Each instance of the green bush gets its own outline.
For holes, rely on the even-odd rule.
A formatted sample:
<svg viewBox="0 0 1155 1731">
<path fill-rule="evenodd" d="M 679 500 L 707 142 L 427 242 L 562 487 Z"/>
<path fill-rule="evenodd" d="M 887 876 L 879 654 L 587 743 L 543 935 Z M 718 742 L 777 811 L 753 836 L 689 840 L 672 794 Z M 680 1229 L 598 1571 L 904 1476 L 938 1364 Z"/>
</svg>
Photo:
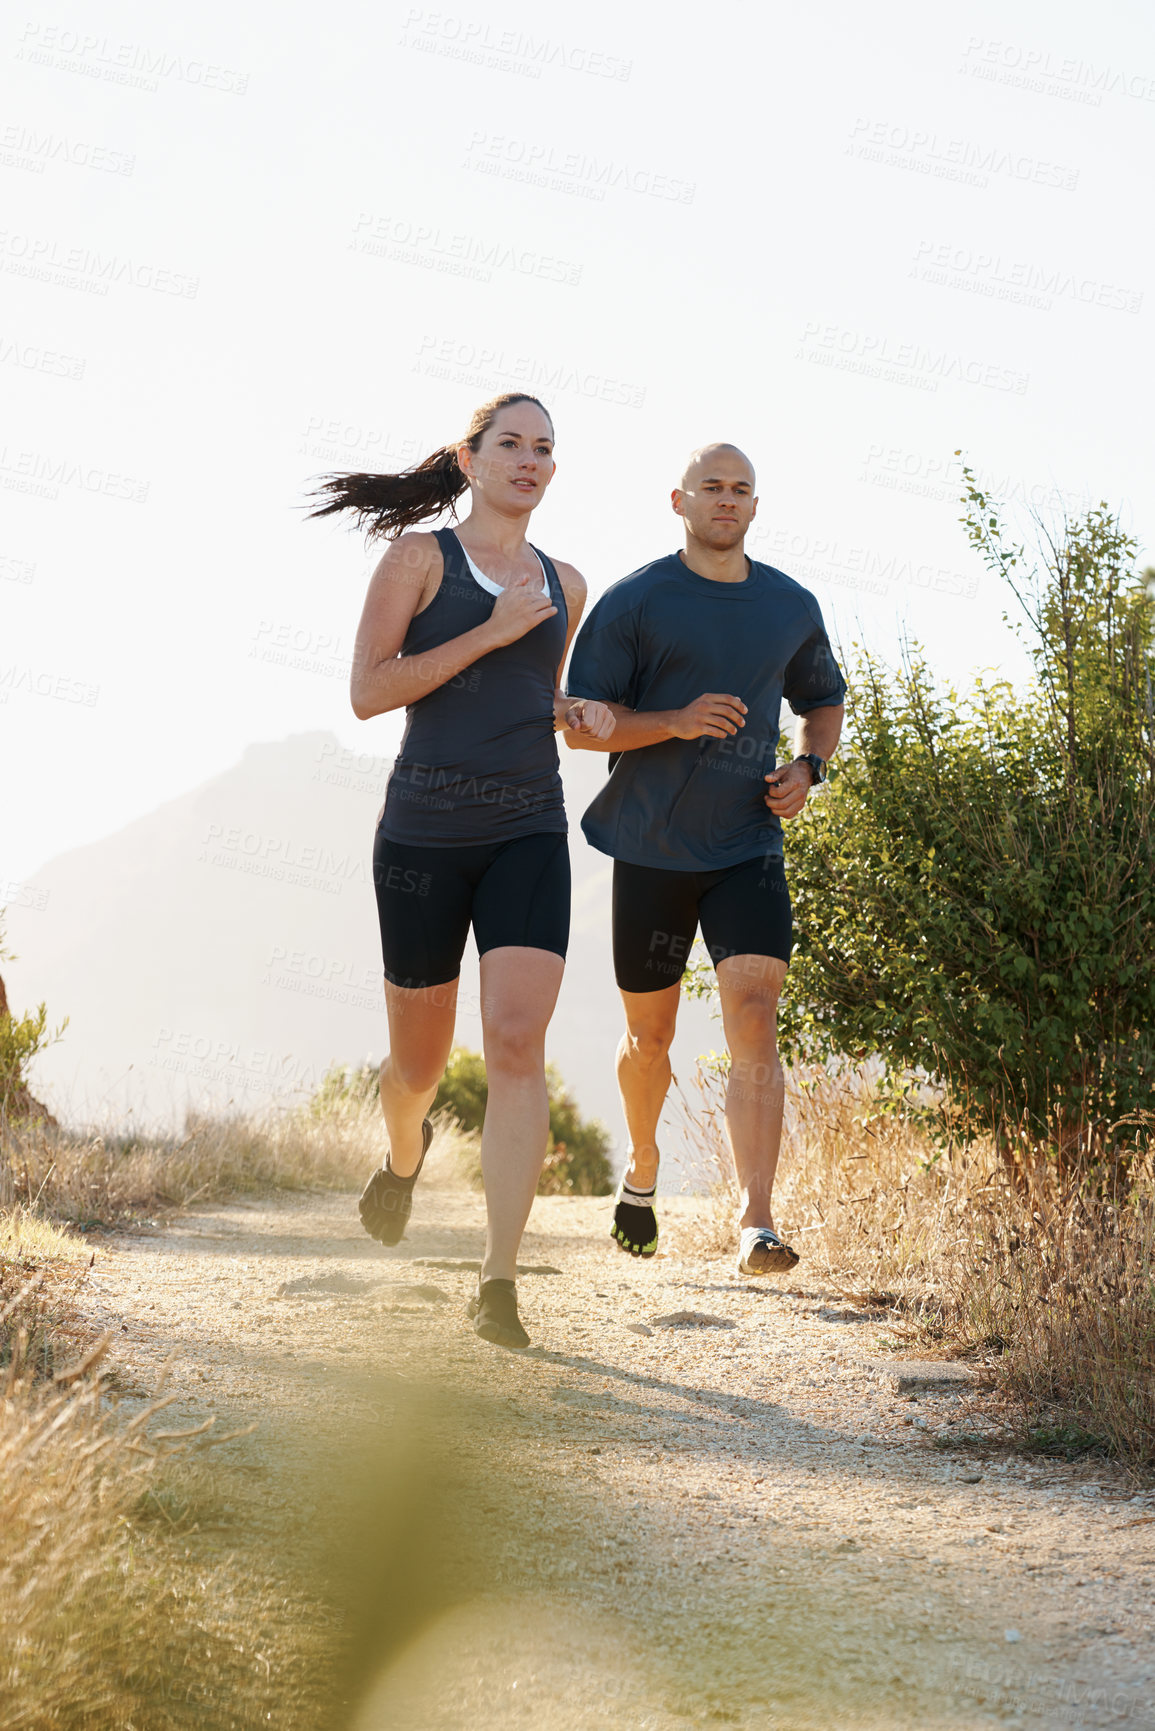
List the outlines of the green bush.
<svg viewBox="0 0 1155 1731">
<path fill-rule="evenodd" d="M 540 1194 L 608 1195 L 612 1189 L 612 1172 L 608 1157 L 611 1137 L 599 1120 L 583 1121 L 555 1066 L 546 1065 L 550 1126 L 548 1149 L 538 1188 Z M 489 1093 L 482 1055 L 456 1046 L 452 1051 L 431 1111 L 446 1111 L 465 1131 L 481 1132 Z M 311 1103 L 311 1111 L 322 1117 L 339 1111 L 348 1103 L 356 1104 L 374 1097 L 378 1088 L 377 1066 L 337 1066 L 330 1067 Z"/>
<path fill-rule="evenodd" d="M 570 1194 L 600 1196 L 610 1194 L 613 1188 L 613 1175 L 608 1156 L 611 1143 L 609 1132 L 599 1120 L 583 1120 L 554 1065 L 547 1065 L 547 1082 L 549 1094 L 550 1136 L 549 1146 L 538 1188 L 540 1194 Z"/>
<path fill-rule="evenodd" d="M 334 1064 L 327 1070 L 319 1086 L 309 1101 L 308 1111 L 317 1118 L 327 1118 L 340 1115 L 351 1108 L 356 1109 L 378 1095 L 378 1067 L 370 1063 L 360 1066 Z"/>
<path fill-rule="evenodd" d="M 67 1025 L 67 1018 L 54 1030 L 48 1031 L 46 1005 L 42 1002 L 35 1011 L 17 1020 L 8 1009 L 6 993 L 0 979 L 0 1116 L 26 1116 L 31 1107 L 27 1087 L 29 1068 L 36 1055 L 61 1037 Z M 3 930 L 0 922 L 0 960 L 13 959 L 3 946 Z"/>
<path fill-rule="evenodd" d="M 892 668 L 863 650 L 848 673 L 848 737 L 832 769 L 830 786 L 787 831 L 785 846 L 799 938 L 780 1027 L 787 1057 L 814 1060 L 883 1058 L 905 1109 L 917 1108 L 909 1073 L 938 1083 L 937 1128 L 948 1139 L 990 1135 L 1015 1171 L 1044 1157 L 1066 1178 L 1124 1163 L 1150 1133 L 1155 1066 L 1155 745 L 1151 714 L 1152 593 L 1134 569 L 1136 544 L 1102 505 L 1051 537 L 1041 527 L 1035 554 L 1013 541 L 967 470 L 966 523 L 971 539 L 1016 595 L 1033 674 L 1023 690 L 984 674 L 963 694 L 939 682 L 916 647 Z"/>
<path fill-rule="evenodd" d="M 451 1053 L 435 1099 L 434 1110 L 447 1109 L 464 1130 L 480 1132 L 483 1124 L 487 1101 L 487 1082 L 484 1061 L 481 1055 L 456 1046 Z"/>
<path fill-rule="evenodd" d="M 583 1121 L 555 1065 L 546 1065 L 550 1131 L 548 1149 L 538 1188 L 540 1194 L 607 1195 L 612 1189 L 612 1172 L 608 1157 L 610 1136 L 600 1121 Z M 436 1097 L 434 1110 L 445 1109 L 466 1129 L 480 1131 L 484 1121 L 488 1091 L 483 1056 L 463 1048 L 454 1048 Z"/>
</svg>

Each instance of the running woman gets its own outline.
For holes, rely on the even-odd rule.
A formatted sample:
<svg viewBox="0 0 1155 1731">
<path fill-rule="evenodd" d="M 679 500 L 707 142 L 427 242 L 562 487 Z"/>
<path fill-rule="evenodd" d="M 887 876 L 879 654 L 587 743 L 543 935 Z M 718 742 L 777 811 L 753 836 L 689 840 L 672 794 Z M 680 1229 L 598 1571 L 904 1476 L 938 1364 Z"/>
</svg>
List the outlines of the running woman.
<svg viewBox="0 0 1155 1731">
<path fill-rule="evenodd" d="M 792 947 L 791 907 L 782 856 L 782 821 L 798 816 L 840 739 L 845 688 L 814 596 L 782 572 L 746 557 L 743 542 L 757 507 L 753 466 L 736 446 L 714 443 L 693 454 L 671 501 L 685 528 L 685 550 L 659 559 L 613 585 L 594 607 L 575 644 L 569 675 L 572 692 L 606 703 L 617 720 L 611 743 L 590 733 L 566 735 L 569 745 L 612 750 L 609 779 L 582 819 L 587 840 L 614 859 L 613 934 L 615 969 L 627 1020 L 616 1069 L 630 1141 L 629 1160 L 616 1200 L 612 1234 L 622 1249 L 642 1258 L 656 1253 L 657 1126 L 671 1076 L 669 1058 L 684 968 L 699 924 L 715 970 L 731 1066 L 724 1119 L 740 1188 L 738 1272 L 751 1276 L 786 1271 L 799 1256 L 776 1232 L 770 1204 L 783 1126 L 783 1077 L 776 1044 L 776 1013 Z M 776 768 L 781 698 L 799 715 L 794 762 Z"/>
<path fill-rule="evenodd" d="M 481 1151 L 488 1223 L 484 1260 L 469 1314 L 480 1337 L 508 1348 L 529 1345 L 516 1305 L 517 1254 L 544 1159 L 549 1131 L 544 1039 L 561 983 L 569 929 L 570 879 L 566 822 L 554 732 L 559 726 L 604 742 L 615 723 L 603 704 L 570 700 L 560 688 L 561 669 L 584 604 L 586 584 L 575 568 L 545 556 L 526 541 L 529 520 L 554 474 L 554 427 L 535 397 L 509 392 L 478 408 L 463 438 L 401 475 L 337 475 L 324 482 L 315 516 L 351 509 L 371 535 L 391 542 L 370 581 L 354 650 L 351 695 L 354 712 L 363 721 L 404 706 L 408 715 L 375 838 L 373 866 L 383 952 L 390 1049 L 380 1068 L 380 1096 L 389 1143 L 385 1164 L 370 1178 L 359 1204 L 365 1229 L 386 1245 L 401 1241 L 432 1132 L 428 1114 L 452 1046 L 461 958 L 471 924 L 480 956 L 483 1039 L 489 1091 Z M 457 527 L 417 533 L 415 526 L 443 514 L 467 490 L 471 509 Z"/>
</svg>

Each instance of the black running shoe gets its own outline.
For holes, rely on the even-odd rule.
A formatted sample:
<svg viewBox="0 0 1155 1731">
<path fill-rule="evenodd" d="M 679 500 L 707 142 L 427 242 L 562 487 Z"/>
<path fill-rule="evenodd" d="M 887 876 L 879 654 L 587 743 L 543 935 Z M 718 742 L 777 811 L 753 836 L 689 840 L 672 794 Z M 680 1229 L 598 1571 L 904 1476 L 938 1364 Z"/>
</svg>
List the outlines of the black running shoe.
<svg viewBox="0 0 1155 1731">
<path fill-rule="evenodd" d="M 479 1284 L 478 1292 L 468 1303 L 467 1314 L 473 1321 L 475 1332 L 488 1342 L 512 1349 L 526 1348 L 531 1340 L 519 1320 L 515 1282 L 510 1280 L 491 1279 Z"/>
<path fill-rule="evenodd" d="M 658 1242 L 658 1223 L 653 1204 L 657 1185 L 643 1191 L 628 1185 L 623 1176 L 615 1200 L 615 1208 L 610 1230 L 613 1238 L 620 1248 L 637 1257 L 648 1258 L 656 1254 Z"/>
<path fill-rule="evenodd" d="M 433 1126 L 427 1117 L 422 1124 L 423 1144 L 419 1165 L 412 1175 L 402 1178 L 391 1171 L 388 1161 L 371 1176 L 359 1200 L 359 1212 L 362 1223 L 369 1236 L 390 1247 L 400 1242 L 411 1214 L 413 1189 L 423 1167 L 425 1157 L 433 1137 Z"/>
</svg>

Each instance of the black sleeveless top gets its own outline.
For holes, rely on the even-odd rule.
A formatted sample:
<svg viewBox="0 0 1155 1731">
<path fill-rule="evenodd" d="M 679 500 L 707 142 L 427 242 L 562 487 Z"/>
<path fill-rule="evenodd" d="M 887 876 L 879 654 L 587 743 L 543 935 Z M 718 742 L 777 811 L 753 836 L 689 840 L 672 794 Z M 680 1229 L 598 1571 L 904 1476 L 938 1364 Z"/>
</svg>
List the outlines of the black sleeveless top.
<svg viewBox="0 0 1155 1731">
<path fill-rule="evenodd" d="M 516 641 L 493 650 L 409 706 L 401 746 L 388 783 L 379 830 L 389 840 L 433 846 L 469 845 L 567 830 L 554 729 L 554 694 L 566 639 L 568 612 L 560 580 L 549 558 L 536 549 L 557 612 Z M 435 530 L 445 569 L 434 600 L 411 621 L 400 654 L 422 655 L 488 621 L 497 599 L 474 578 L 455 532 Z"/>
</svg>

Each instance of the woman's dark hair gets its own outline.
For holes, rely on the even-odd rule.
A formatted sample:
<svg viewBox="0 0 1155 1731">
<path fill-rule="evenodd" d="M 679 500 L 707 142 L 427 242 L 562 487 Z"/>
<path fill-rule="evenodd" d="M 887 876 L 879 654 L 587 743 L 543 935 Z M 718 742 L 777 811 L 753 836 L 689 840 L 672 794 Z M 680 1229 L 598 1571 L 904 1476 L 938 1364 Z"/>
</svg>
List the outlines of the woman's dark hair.
<svg viewBox="0 0 1155 1731">
<path fill-rule="evenodd" d="M 553 426 L 549 413 L 537 398 L 525 393 L 510 392 L 494 397 L 475 410 L 463 439 L 442 447 L 414 467 L 398 474 L 346 473 L 325 477 L 313 496 L 322 501 L 308 516 L 320 517 L 347 510 L 357 512 L 356 528 L 365 530 L 369 539 L 392 538 L 448 509 L 454 510 L 455 502 L 469 485 L 455 454 L 462 443 L 477 451 L 484 435 L 502 409 L 523 402 L 536 404 Z"/>
</svg>

